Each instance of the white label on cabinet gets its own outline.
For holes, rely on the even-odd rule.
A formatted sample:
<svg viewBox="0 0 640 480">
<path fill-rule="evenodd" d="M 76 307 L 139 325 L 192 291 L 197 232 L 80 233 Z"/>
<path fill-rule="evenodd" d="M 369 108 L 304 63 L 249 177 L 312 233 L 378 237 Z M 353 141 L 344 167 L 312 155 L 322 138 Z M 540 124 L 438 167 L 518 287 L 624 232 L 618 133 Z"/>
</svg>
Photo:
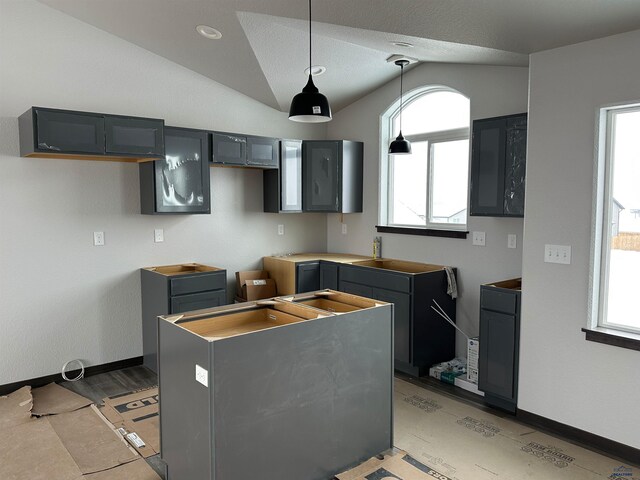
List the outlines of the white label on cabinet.
<svg viewBox="0 0 640 480">
<path fill-rule="evenodd" d="M 208 371 L 202 367 L 196 364 L 195 367 L 195 375 L 196 381 L 197 381 L 203 385 L 208 388 Z"/>
</svg>

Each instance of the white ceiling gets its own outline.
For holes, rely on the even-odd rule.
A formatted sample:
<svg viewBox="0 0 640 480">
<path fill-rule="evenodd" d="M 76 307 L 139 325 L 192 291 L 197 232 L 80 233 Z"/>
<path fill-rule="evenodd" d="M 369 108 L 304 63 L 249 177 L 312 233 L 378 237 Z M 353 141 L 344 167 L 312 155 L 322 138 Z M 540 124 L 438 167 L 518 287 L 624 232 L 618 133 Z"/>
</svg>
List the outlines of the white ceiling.
<svg viewBox="0 0 640 480">
<path fill-rule="evenodd" d="M 397 76 L 399 68 L 385 61 L 391 54 L 404 54 L 425 62 L 446 62 L 520 66 L 527 65 L 530 53 L 632 30 L 640 29 L 640 0 L 313 0 L 313 64 L 325 65 L 327 73 L 315 78 L 316 86 L 328 97 L 335 112 Z M 305 69 L 308 65 L 308 2 L 304 0 L 39 0 L 39 1 L 197 72 L 276 109 L 287 111 L 291 99 L 306 83 Z M 224 36 L 219 40 L 207 40 L 196 33 L 195 26 L 207 24 L 221 31 Z M 401 48 L 391 44 L 400 41 L 412 43 L 414 48 Z"/>
</svg>

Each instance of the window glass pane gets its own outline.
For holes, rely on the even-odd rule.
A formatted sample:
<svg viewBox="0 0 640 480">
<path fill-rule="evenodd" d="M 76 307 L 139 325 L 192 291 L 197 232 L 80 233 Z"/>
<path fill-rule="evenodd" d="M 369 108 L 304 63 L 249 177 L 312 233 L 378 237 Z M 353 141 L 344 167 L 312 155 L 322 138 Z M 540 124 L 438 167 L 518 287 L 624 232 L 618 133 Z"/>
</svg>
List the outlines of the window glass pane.
<svg viewBox="0 0 640 480">
<path fill-rule="evenodd" d="M 426 204 L 428 148 L 428 142 L 412 142 L 412 155 L 392 155 L 392 180 L 391 214 L 390 223 L 394 224 L 426 226 Z"/>
<path fill-rule="evenodd" d="M 458 93 L 445 91 L 438 91 L 420 96 L 415 100 L 403 107 L 402 118 L 402 130 L 404 136 L 422 133 L 439 132 L 447 130 L 469 127 L 470 108 L 469 99 Z M 393 137 L 397 136 L 399 128 L 399 114 L 394 120 Z"/>
<path fill-rule="evenodd" d="M 607 282 L 605 322 L 608 326 L 619 326 L 640 330 L 640 308 L 638 308 L 638 276 L 640 272 L 640 187 L 640 135 L 640 109 L 615 113 L 611 139 L 612 184 L 611 195 L 608 201 L 611 214 L 608 229 L 610 240 L 608 244 L 609 252 L 609 265 Z"/>
<path fill-rule="evenodd" d="M 469 142 L 466 138 L 465 140 L 443 142 L 432 144 L 432 197 L 430 223 L 445 223 L 466 224 L 467 208 L 467 190 Z"/>
</svg>

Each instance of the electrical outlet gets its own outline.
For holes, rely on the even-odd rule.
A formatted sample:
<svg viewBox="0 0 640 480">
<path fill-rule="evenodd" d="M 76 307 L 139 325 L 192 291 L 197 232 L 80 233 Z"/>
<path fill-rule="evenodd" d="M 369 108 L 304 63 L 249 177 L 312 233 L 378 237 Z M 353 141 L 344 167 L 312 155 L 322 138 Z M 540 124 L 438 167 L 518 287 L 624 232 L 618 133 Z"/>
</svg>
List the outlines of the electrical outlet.
<svg viewBox="0 0 640 480">
<path fill-rule="evenodd" d="M 164 233 L 163 229 L 155 229 L 154 232 L 154 242 L 156 243 L 160 243 L 164 241 Z"/>
<path fill-rule="evenodd" d="M 278 227 L 278 235 L 284 235 L 284 226 L 283 224 L 279 224 Z"/>
<path fill-rule="evenodd" d="M 347 224 L 343 223 L 341 224 L 342 226 L 342 234 L 345 235 L 347 234 Z"/>
<path fill-rule="evenodd" d="M 485 232 L 472 232 L 472 244 L 478 246 L 485 246 Z"/>
<path fill-rule="evenodd" d="M 98 232 L 93 232 L 93 242 L 94 246 L 104 246 L 105 242 L 104 232 L 102 231 L 96 231 Z"/>
<path fill-rule="evenodd" d="M 515 249 L 517 246 L 517 238 L 516 234 L 508 234 L 508 248 L 513 249 Z"/>
<path fill-rule="evenodd" d="M 555 245 L 545 244 L 545 248 L 544 261 L 548 263 L 571 264 L 571 246 Z"/>
</svg>

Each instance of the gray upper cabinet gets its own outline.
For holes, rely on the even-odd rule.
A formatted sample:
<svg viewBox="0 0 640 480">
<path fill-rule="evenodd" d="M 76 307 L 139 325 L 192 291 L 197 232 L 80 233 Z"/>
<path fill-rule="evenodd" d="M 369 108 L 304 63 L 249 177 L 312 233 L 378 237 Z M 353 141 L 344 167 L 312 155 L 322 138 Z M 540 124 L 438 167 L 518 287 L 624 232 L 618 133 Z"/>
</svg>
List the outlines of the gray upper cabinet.
<svg viewBox="0 0 640 480">
<path fill-rule="evenodd" d="M 338 141 L 303 141 L 303 210 L 309 212 L 327 212 L 350 213 L 362 212 L 363 170 L 363 143 L 359 142 L 342 140 Z"/>
<path fill-rule="evenodd" d="M 166 127 L 164 131 L 166 155 L 164 159 L 153 162 L 146 162 L 139 165 L 141 208 L 141 214 L 210 214 L 210 175 L 208 159 L 209 155 L 209 139 L 206 131 L 170 127 Z"/>
<path fill-rule="evenodd" d="M 527 113 L 473 121 L 473 133 L 471 163 L 470 196 L 470 216 L 503 216 L 522 217 L 524 213 L 524 197 L 526 157 Z"/>
<path fill-rule="evenodd" d="M 73 158 L 93 160 L 141 161 L 161 158 L 164 153 L 163 131 L 164 121 L 160 119 L 154 119 L 52 109 L 37 107 L 33 107 L 19 117 L 21 156 L 48 158 Z"/>
<path fill-rule="evenodd" d="M 280 140 L 280 162 L 279 169 L 273 169 L 265 170 L 263 179 L 264 211 L 272 213 L 297 212 L 302 212 L 302 140 Z"/>
<path fill-rule="evenodd" d="M 279 158 L 279 140 L 274 138 L 225 133 L 219 132 L 212 132 L 212 165 L 220 165 L 254 167 L 265 168 L 278 168 Z"/>
</svg>

